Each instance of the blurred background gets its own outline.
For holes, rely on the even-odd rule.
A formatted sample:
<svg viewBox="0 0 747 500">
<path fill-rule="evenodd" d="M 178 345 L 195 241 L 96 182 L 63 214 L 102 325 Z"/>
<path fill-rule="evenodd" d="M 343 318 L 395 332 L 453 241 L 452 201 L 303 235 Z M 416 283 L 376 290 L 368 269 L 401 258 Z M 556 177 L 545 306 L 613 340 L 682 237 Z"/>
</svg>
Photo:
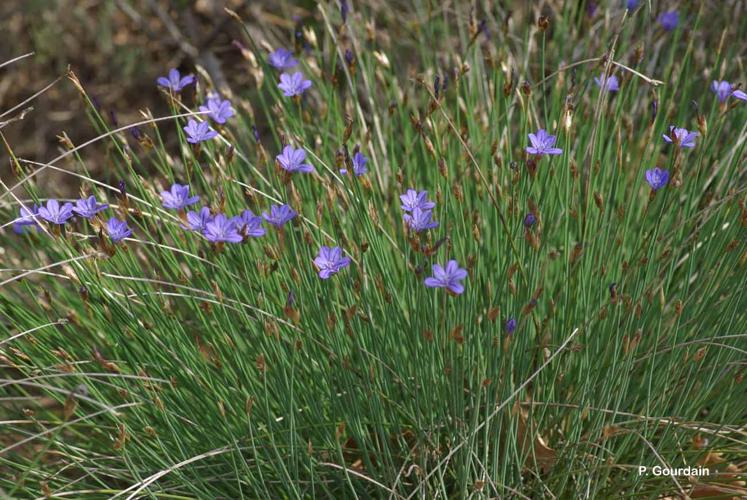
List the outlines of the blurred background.
<svg viewBox="0 0 747 500">
<path fill-rule="evenodd" d="M 314 15 L 316 2 L 299 1 L 293 2 L 226 0 L 4 0 L 0 4 L 0 32 L 4 35 L 0 50 L 0 63 L 30 52 L 34 55 L 0 69 L 0 114 L 5 112 L 59 79 L 37 98 L 1 119 L 0 122 L 19 117 L 26 108 L 33 107 L 19 120 L 8 123 L 0 131 L 17 156 L 43 161 L 53 158 L 62 148 L 58 135 L 64 131 L 75 145 L 94 136 L 95 132 L 85 112 L 85 105 L 74 85 L 66 76 L 68 67 L 72 69 L 101 112 L 113 125 L 130 123 L 142 118 L 139 110 L 148 108 L 157 116 L 168 112 L 165 100 L 159 94 L 154 80 L 175 66 L 184 72 L 194 72 L 199 64 L 219 88 L 244 89 L 254 81 L 246 70 L 248 64 L 232 41 L 245 39 L 240 25 L 226 13 L 225 7 L 235 11 L 261 40 L 292 48 L 294 28 Z M 8 154 L 3 146 L 0 151 L 0 174 L 5 175 L 9 172 Z M 86 155 L 86 163 L 94 170 L 106 166 L 97 164 L 91 149 Z M 56 176 L 45 174 L 44 184 L 55 184 Z"/>
</svg>

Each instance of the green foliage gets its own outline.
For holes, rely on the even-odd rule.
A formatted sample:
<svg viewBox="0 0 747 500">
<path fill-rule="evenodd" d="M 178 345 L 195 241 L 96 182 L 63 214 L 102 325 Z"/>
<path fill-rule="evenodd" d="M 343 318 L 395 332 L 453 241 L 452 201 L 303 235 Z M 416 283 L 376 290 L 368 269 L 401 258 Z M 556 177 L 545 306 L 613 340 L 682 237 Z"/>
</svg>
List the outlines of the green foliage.
<svg viewBox="0 0 747 500">
<path fill-rule="evenodd" d="M 239 69 L 255 75 L 257 89 L 237 89 L 232 101 L 239 112 L 214 140 L 197 148 L 187 144 L 181 128 L 207 92 L 201 84 L 197 100 L 168 97 L 173 115 L 141 125 L 143 141 L 111 126 L 81 94 L 99 134 L 96 140 L 70 149 L 45 165 L 14 158 L 16 179 L 37 202 L 48 196 L 35 188 L 35 178 L 58 169 L 80 180 L 81 189 L 107 201 L 134 229 L 133 239 L 113 247 L 93 224 L 80 220 L 64 230 L 4 234 L 0 310 L 7 334 L 0 341 L 3 410 L 0 488 L 10 496 L 210 498 L 481 495 L 573 498 L 652 497 L 702 489 L 685 478 L 638 476 L 638 465 L 692 466 L 721 456 L 720 470 L 747 454 L 743 429 L 747 311 L 745 296 L 745 149 L 747 104 L 732 99 L 722 106 L 708 89 L 711 79 L 738 80 L 745 72 L 731 64 L 739 50 L 738 25 L 712 24 L 714 6 L 681 12 L 681 27 L 669 34 L 657 27 L 647 6 L 627 15 L 615 5 L 591 19 L 572 1 L 551 15 L 549 31 L 539 31 L 528 12 L 507 23 L 504 11 L 483 12 L 491 37 L 476 31 L 478 21 L 459 1 L 443 12 L 417 1 L 401 20 L 386 18 L 369 39 L 363 25 L 375 13 L 361 4 L 343 27 L 334 6 L 323 4 L 315 15 L 316 44 L 299 53 L 302 70 L 315 84 L 302 101 L 283 98 L 256 39 L 243 40 L 258 62 Z M 271 203 L 289 202 L 301 215 L 295 223 L 245 243 L 218 248 L 182 228 L 178 214 L 162 208 L 158 194 L 174 182 L 188 183 L 214 211 L 268 210 Z M 421 237 L 406 234 L 397 196 L 410 187 L 430 191 L 440 226 Z M 469 269 L 465 293 L 457 297 L 423 286 L 432 264 L 451 259 Z M 318 173 L 285 179 L 273 162 L 286 143 L 304 147 Z M 321 245 L 341 246 L 354 263 L 328 280 L 320 280 L 311 262 Z M 535 160 L 524 152 L 527 134 L 540 128 L 557 135 L 563 155 Z M 339 176 L 339 150 L 357 144 L 370 159 L 367 176 Z M 675 150 L 660 138 L 670 124 L 701 131 L 694 149 Z M 111 163 L 108 179 L 90 179 L 85 156 L 94 148 L 106 149 Z M 652 196 L 643 172 L 657 165 L 672 172 L 670 184 Z M 592 81 L 605 70 L 620 77 L 620 93 L 604 95 Z M 19 199 L 5 191 L 3 221 L 16 217 Z M 432 81 L 448 73 L 448 87 L 435 98 Z M 509 317 L 518 318 L 518 329 L 509 337 L 502 327 Z M 528 230 L 521 222 L 530 210 L 539 222 Z M 342 53 L 354 50 L 355 65 L 345 65 Z M 260 125 L 261 143 L 253 140 L 252 125 Z M 127 197 L 119 195 L 118 179 L 126 180 Z M 738 485 L 718 480 L 738 496 Z"/>
</svg>

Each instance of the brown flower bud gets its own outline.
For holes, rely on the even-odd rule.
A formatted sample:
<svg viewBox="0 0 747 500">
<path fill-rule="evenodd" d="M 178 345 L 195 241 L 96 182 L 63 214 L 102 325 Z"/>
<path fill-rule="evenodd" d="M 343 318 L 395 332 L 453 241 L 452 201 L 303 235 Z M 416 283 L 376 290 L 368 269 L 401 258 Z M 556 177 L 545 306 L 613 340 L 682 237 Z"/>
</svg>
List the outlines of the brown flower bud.
<svg viewBox="0 0 747 500">
<path fill-rule="evenodd" d="M 549 17 L 545 16 L 540 16 L 537 22 L 537 26 L 541 33 L 542 32 L 546 32 L 550 25 L 550 21 Z"/>
</svg>

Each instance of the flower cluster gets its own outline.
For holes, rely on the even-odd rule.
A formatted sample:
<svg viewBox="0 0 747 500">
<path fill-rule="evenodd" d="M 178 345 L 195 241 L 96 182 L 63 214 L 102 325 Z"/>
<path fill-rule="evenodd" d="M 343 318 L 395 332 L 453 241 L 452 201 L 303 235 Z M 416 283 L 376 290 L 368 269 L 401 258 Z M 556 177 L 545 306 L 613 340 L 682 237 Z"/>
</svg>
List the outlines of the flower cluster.
<svg viewBox="0 0 747 500">
<path fill-rule="evenodd" d="M 239 216 L 229 217 L 224 214 L 212 215 L 208 207 L 203 206 L 199 211 L 189 211 L 184 215 L 187 225 L 182 227 L 186 230 L 201 233 L 209 241 L 213 243 L 239 243 L 250 237 L 259 237 L 265 234 L 261 218 L 255 215 L 249 210 L 244 210 Z M 161 192 L 162 204 L 164 208 L 181 211 L 187 207 L 196 204 L 200 199 L 199 195 L 190 196 L 190 186 L 174 183 L 168 191 Z"/>
<path fill-rule="evenodd" d="M 405 212 L 403 219 L 411 230 L 419 232 L 438 227 L 438 222 L 432 221 L 432 211 L 435 207 L 435 202 L 428 200 L 428 191 L 418 191 L 414 189 L 408 189 L 404 194 L 400 195 L 401 209 Z M 456 260 L 449 260 L 445 267 L 435 263 L 432 267 L 433 276 L 426 278 L 424 284 L 430 288 L 446 288 L 450 294 L 457 295 L 463 293 L 464 287 L 460 282 L 468 276 L 466 270 L 460 268 Z"/>
<path fill-rule="evenodd" d="M 169 190 L 161 193 L 162 203 L 165 208 L 179 211 L 185 224 L 184 229 L 202 234 L 209 241 L 215 243 L 237 243 L 265 235 L 264 221 L 280 229 L 298 215 L 288 204 L 274 204 L 259 216 L 246 209 L 240 215 L 231 217 L 223 213 L 213 214 L 207 206 L 184 213 L 184 210 L 200 201 L 200 196 L 190 196 L 189 186 L 174 183 Z M 40 219 L 53 224 L 62 225 L 75 215 L 89 220 L 109 206 L 97 203 L 94 195 L 76 202 L 60 204 L 57 200 L 49 200 L 45 206 L 22 207 L 13 228 L 20 232 L 27 226 L 37 226 Z M 428 199 L 428 192 L 409 189 L 400 198 L 404 222 L 411 231 L 419 233 L 438 227 L 439 223 L 433 219 L 434 202 Z M 313 85 L 300 71 L 288 72 L 299 64 L 292 51 L 280 47 L 268 55 L 268 64 L 281 72 L 278 87 L 286 97 L 300 96 Z M 457 295 L 463 293 L 464 287 L 461 282 L 468 276 L 455 260 L 449 260 L 444 267 L 433 263 L 431 276 L 425 279 L 425 286 L 432 288 L 445 288 L 449 293 Z M 351 258 L 343 256 L 342 248 L 322 246 L 313 262 L 321 278 L 326 280 L 350 264 Z M 275 158 L 280 169 L 289 174 L 315 172 L 314 167 L 306 160 L 306 150 L 287 144 Z M 210 120 L 221 126 L 236 113 L 230 102 L 217 94 L 209 94 L 199 109 Z M 530 144 L 525 149 L 528 154 L 538 156 L 563 154 L 563 149 L 556 147 L 557 137 L 540 128 L 537 132 L 528 134 Z M 212 139 L 218 135 L 208 122 L 189 119 L 184 129 L 189 143 L 196 144 Z M 665 141 L 681 148 L 693 149 L 699 133 L 670 125 L 669 134 L 661 134 Z M 194 75 L 182 76 L 177 69 L 171 69 L 166 77 L 157 78 L 158 85 L 176 93 L 196 82 Z M 352 159 L 345 150 L 344 166 L 340 170 L 341 175 L 347 175 L 351 169 L 356 177 L 366 174 L 368 159 L 356 146 Z M 711 89 L 722 103 L 731 97 L 747 101 L 747 94 L 725 81 L 712 81 Z M 657 167 L 645 171 L 646 181 L 654 192 L 666 187 L 670 177 L 669 171 Z M 112 218 L 106 226 L 112 241 L 119 241 L 133 234 L 125 222 Z M 595 83 L 604 92 L 617 92 L 621 89 L 618 76 L 603 73 L 593 78 Z M 660 14 L 658 21 L 663 28 L 669 31 L 675 29 L 679 22 L 679 14 L 674 10 Z M 536 214 L 528 212 L 522 221 L 528 232 L 537 222 Z M 504 327 L 510 335 L 516 327 L 516 319 L 510 318 Z M 628 0 L 626 6 L 629 11 L 638 7 L 638 1 Z"/>
<path fill-rule="evenodd" d="M 423 191 L 419 192 L 413 189 L 408 189 L 406 193 L 399 197 L 402 203 L 401 208 L 405 213 L 402 217 L 410 229 L 416 232 L 422 232 L 439 226 L 438 222 L 432 220 L 432 210 L 436 204 L 427 200 L 427 192 Z"/>
<path fill-rule="evenodd" d="M 20 206 L 19 215 L 13 223 L 13 230 L 20 235 L 26 228 L 34 227 L 40 231 L 40 222 L 44 221 L 55 226 L 63 226 L 78 216 L 85 219 L 92 219 L 98 214 L 109 207 L 109 205 L 98 203 L 94 195 L 77 200 L 74 204 L 70 202 L 61 203 L 55 199 L 48 199 L 45 205 Z M 122 221 L 112 217 L 108 221 L 105 227 L 111 240 L 116 243 L 132 235 L 132 232 L 128 226 L 126 221 Z"/>
<path fill-rule="evenodd" d="M 262 224 L 262 219 L 274 226 L 280 228 L 298 215 L 289 205 L 272 205 L 269 212 L 263 212 L 261 217 L 257 216 L 250 210 L 244 210 L 239 216 L 229 217 L 223 213 L 212 215 L 208 207 L 203 207 L 198 211 L 188 211 L 185 216 L 187 225 L 182 227 L 187 230 L 201 233 L 210 243 L 240 243 L 250 238 L 257 238 L 265 235 L 266 231 Z M 351 259 L 342 255 L 342 250 L 338 247 L 331 247 L 322 246 L 313 262 L 317 269 L 320 277 L 326 280 L 344 268 L 349 266 Z M 173 184 L 169 191 L 161 192 L 163 207 L 171 209 L 180 210 L 199 201 L 199 196 L 189 196 L 189 185 Z"/>
<path fill-rule="evenodd" d="M 269 54 L 268 59 L 269 64 L 275 68 L 283 72 L 280 76 L 280 82 L 277 87 L 282 91 L 284 96 L 289 97 L 299 96 L 312 86 L 312 82 L 304 77 L 303 73 L 297 71 L 292 73 L 285 72 L 298 65 L 298 61 L 294 57 L 292 52 L 284 48 L 279 48 Z"/>
</svg>

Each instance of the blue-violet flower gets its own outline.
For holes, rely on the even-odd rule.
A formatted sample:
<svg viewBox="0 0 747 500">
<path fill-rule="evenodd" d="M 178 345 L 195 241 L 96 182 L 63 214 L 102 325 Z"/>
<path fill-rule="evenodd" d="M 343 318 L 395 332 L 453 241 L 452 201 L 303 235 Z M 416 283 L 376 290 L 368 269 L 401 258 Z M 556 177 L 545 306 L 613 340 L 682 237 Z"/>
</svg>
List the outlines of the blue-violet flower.
<svg viewBox="0 0 747 500">
<path fill-rule="evenodd" d="M 424 282 L 427 287 L 434 288 L 446 288 L 449 292 L 458 295 L 464 292 L 464 285 L 460 282 L 467 277 L 467 271 L 459 267 L 457 261 L 453 260 L 449 260 L 445 268 L 435 263 L 432 267 L 433 276 L 426 278 Z"/>
<path fill-rule="evenodd" d="M 197 144 L 201 142 L 209 140 L 217 136 L 219 134 L 210 127 L 208 121 L 197 122 L 196 120 L 189 118 L 187 125 L 183 129 L 187 135 L 187 141 L 192 144 Z"/>
<path fill-rule="evenodd" d="M 94 195 L 92 195 L 87 198 L 78 200 L 73 210 L 77 215 L 89 219 L 99 212 L 108 208 L 108 204 L 98 204 Z"/>
<path fill-rule="evenodd" d="M 238 243 L 242 241 L 243 237 L 239 234 L 236 226 L 236 222 L 234 218 L 228 218 L 223 214 L 217 214 L 213 220 L 207 223 L 203 233 L 210 242 L 217 243 L 223 242 Z"/>
<path fill-rule="evenodd" d="M 408 189 L 406 193 L 400 196 L 401 204 L 402 202 L 401 209 L 406 212 L 410 212 L 419 207 L 422 210 L 429 210 L 435 208 L 435 203 L 426 199 L 428 195 L 427 191 L 421 191 L 419 192 L 414 189 Z"/>
<path fill-rule="evenodd" d="M 73 217 L 73 203 L 67 202 L 62 205 L 55 199 L 51 199 L 47 201 L 46 206 L 42 206 L 39 208 L 38 215 L 42 218 L 51 223 L 59 225 L 63 225 L 68 220 Z"/>
<path fill-rule="evenodd" d="M 284 48 L 279 48 L 269 54 L 268 59 L 269 64 L 280 70 L 286 70 L 294 67 L 299 63 L 293 56 L 292 52 Z"/>
<path fill-rule="evenodd" d="M 532 146 L 526 147 L 526 151 L 531 154 L 540 155 L 548 154 L 549 155 L 558 155 L 562 154 L 562 149 L 553 146 L 556 144 L 556 136 L 550 135 L 543 129 L 539 129 L 536 134 L 528 134 Z"/>
<path fill-rule="evenodd" d="M 112 242 L 116 243 L 132 235 L 132 232 L 129 228 L 126 221 L 121 221 L 116 218 L 112 217 L 107 223 L 107 231 Z"/>
<path fill-rule="evenodd" d="M 669 178 L 669 174 L 668 170 L 655 167 L 654 169 L 646 170 L 645 175 L 648 183 L 654 191 L 657 191 L 665 186 L 668 182 Z"/>
<path fill-rule="evenodd" d="M 181 77 L 180 73 L 177 69 L 173 68 L 168 71 L 168 77 L 159 77 L 157 80 L 158 85 L 167 88 L 176 93 L 181 91 L 185 87 L 195 82 L 195 76 L 190 74 L 183 77 Z"/>
<path fill-rule="evenodd" d="M 318 254 L 314 260 L 314 263 L 318 270 L 319 277 L 323 279 L 329 279 L 330 277 L 349 265 L 352 260 L 348 257 L 343 257 L 341 248 L 337 247 L 331 247 L 322 246 L 320 249 Z"/>
<path fill-rule="evenodd" d="M 674 126 L 670 126 L 670 134 L 662 134 L 663 138 L 666 142 L 678 145 L 682 148 L 695 148 L 695 138 L 699 135 L 698 132 L 690 132 L 683 128 L 677 128 Z"/>
<path fill-rule="evenodd" d="M 410 228 L 416 232 L 420 232 L 437 227 L 439 223 L 432 220 L 432 210 L 423 210 L 417 206 L 411 213 L 404 213 L 403 218 Z"/>
<path fill-rule="evenodd" d="M 171 187 L 169 191 L 162 191 L 161 194 L 163 206 L 168 209 L 181 210 L 190 205 L 192 205 L 198 202 L 200 198 L 198 195 L 189 197 L 189 185 L 181 185 L 175 182 Z"/>
<path fill-rule="evenodd" d="M 262 215 L 265 220 L 276 227 L 281 227 L 298 215 L 289 205 L 285 204 L 281 205 L 271 205 L 269 214 L 263 211 Z"/>
<path fill-rule="evenodd" d="M 291 97 L 302 94 L 307 89 L 312 86 L 312 82 L 310 80 L 306 80 L 301 72 L 296 72 L 292 74 L 284 73 L 280 74 L 280 82 L 278 86 L 286 97 Z"/>
<path fill-rule="evenodd" d="M 306 153 L 303 148 L 295 149 L 290 145 L 286 145 L 281 153 L 275 157 L 281 168 L 290 173 L 300 172 L 303 173 L 310 173 L 315 171 L 313 166 L 305 162 L 306 157 Z"/>
<path fill-rule="evenodd" d="M 219 124 L 224 124 L 230 117 L 234 116 L 235 112 L 229 100 L 223 99 L 218 94 L 214 94 L 207 97 L 205 104 L 199 107 L 200 111 L 207 114 L 212 120 Z"/>
</svg>

